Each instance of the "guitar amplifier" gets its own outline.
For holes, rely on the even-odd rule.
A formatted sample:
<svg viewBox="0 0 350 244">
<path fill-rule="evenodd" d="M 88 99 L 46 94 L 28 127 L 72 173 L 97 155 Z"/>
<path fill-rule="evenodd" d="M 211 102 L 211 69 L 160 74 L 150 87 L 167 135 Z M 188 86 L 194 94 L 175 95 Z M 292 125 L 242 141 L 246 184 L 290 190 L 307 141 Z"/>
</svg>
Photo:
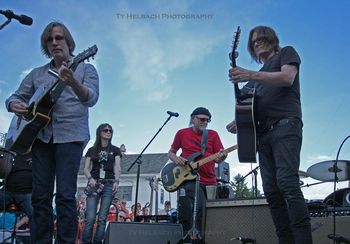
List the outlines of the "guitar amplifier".
<svg viewBox="0 0 350 244">
<path fill-rule="evenodd" d="M 230 199 L 224 200 L 214 200 L 206 201 L 205 218 L 205 232 L 204 234 L 206 243 L 211 244 L 231 243 L 230 240 L 237 237 L 255 239 L 259 243 L 269 244 L 274 243 L 278 243 L 273 223 L 267 203 L 265 198 L 256 198 L 258 199 L 235 200 Z"/>
<path fill-rule="evenodd" d="M 205 240 L 207 244 L 238 243 L 238 241 L 232 241 L 237 237 L 254 239 L 257 244 L 269 244 L 278 243 L 278 241 L 271 215 L 265 198 L 255 198 L 257 199 L 235 200 L 230 199 L 224 200 L 212 200 L 206 201 L 206 207 L 204 215 L 205 220 L 204 229 Z M 333 215 L 327 214 L 315 214 L 311 218 L 311 224 L 313 243 L 322 244 L 330 244 L 334 242 L 327 236 L 333 233 Z M 350 232 L 347 230 L 350 225 L 350 211 L 347 207 L 342 209 L 335 218 L 336 230 L 336 234 L 350 240 Z"/>
</svg>

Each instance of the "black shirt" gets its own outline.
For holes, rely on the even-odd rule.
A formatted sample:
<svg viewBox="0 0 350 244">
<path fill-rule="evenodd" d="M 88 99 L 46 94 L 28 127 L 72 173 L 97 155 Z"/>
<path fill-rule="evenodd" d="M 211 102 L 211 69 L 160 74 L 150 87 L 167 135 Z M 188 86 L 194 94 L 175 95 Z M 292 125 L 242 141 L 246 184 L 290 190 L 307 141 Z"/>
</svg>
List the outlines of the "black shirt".
<svg viewBox="0 0 350 244">
<path fill-rule="evenodd" d="M 7 176 L 6 181 L 6 191 L 16 193 L 31 193 L 32 191 L 32 168 L 31 153 L 23 155 L 17 155 L 14 161 L 12 169 L 9 175 Z"/>
<path fill-rule="evenodd" d="M 293 47 L 289 46 L 283 48 L 269 60 L 264 64 L 260 71 L 273 72 L 277 72 L 281 71 L 281 67 L 286 64 L 297 66 L 298 71 L 292 86 L 290 87 L 280 87 L 265 85 L 255 81 L 256 95 L 256 116 L 258 121 L 263 122 L 289 117 L 301 118 L 300 88 L 299 75 L 299 68 L 301 61 L 299 56 Z"/>
<path fill-rule="evenodd" d="M 115 179 L 114 170 L 115 161 L 115 157 L 118 156 L 122 157 L 121 150 L 117 147 L 112 145 L 109 147 L 102 147 L 95 155 L 94 151 L 94 147 L 89 148 L 85 156 L 86 157 L 90 157 L 92 161 L 92 166 L 91 175 L 94 179 L 98 179 L 102 178 L 107 179 Z M 101 171 L 105 171 L 105 175 L 103 178 L 103 172 Z"/>
</svg>

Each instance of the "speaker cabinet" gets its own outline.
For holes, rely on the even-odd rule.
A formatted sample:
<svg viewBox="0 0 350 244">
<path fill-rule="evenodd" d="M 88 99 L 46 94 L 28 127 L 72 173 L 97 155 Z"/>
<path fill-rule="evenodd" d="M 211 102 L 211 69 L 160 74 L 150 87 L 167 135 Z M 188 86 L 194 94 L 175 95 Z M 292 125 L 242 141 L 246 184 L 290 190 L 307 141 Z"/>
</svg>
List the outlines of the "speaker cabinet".
<svg viewBox="0 0 350 244">
<path fill-rule="evenodd" d="M 206 202 L 205 221 L 205 240 L 207 244 L 238 243 L 230 240 L 238 237 L 255 239 L 257 243 L 268 244 L 278 243 L 269 209 L 265 199 L 249 199 L 247 200 L 215 200 Z"/>
<path fill-rule="evenodd" d="M 274 244 L 278 242 L 273 222 L 266 200 L 263 197 L 258 199 L 236 200 L 211 200 L 206 202 L 205 216 L 205 240 L 207 244 L 240 243 L 239 241 L 232 241 L 238 237 L 255 239 L 257 244 Z M 313 243 L 318 244 L 330 244 L 334 241 L 329 239 L 328 235 L 333 233 L 333 216 L 326 216 L 324 217 L 311 217 L 311 224 Z M 350 234 L 349 230 L 350 222 L 350 208 L 345 208 L 340 211 L 336 217 L 336 234 L 350 240 Z"/>
<path fill-rule="evenodd" d="M 105 244 L 119 244 L 123 243 L 130 244 L 140 244 L 138 243 L 147 244 L 175 244 L 183 238 L 182 226 L 178 224 L 160 223 L 144 223 L 114 222 L 110 222 L 107 228 L 105 239 Z"/>
</svg>

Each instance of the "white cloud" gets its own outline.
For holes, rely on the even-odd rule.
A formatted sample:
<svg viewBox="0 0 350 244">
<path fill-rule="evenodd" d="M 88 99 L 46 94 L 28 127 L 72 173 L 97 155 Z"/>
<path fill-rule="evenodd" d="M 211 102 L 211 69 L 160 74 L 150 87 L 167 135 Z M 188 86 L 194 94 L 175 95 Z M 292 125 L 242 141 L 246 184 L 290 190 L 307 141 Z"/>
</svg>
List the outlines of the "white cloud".
<svg viewBox="0 0 350 244">
<path fill-rule="evenodd" d="M 170 22 L 159 20 L 155 22 L 151 20 L 145 20 L 141 21 L 133 20 L 118 20 L 114 37 L 116 45 L 120 48 L 125 60 L 125 67 L 123 67 L 123 75 L 129 83 L 129 87 L 133 91 L 141 92 L 146 100 L 151 101 L 160 101 L 165 100 L 171 95 L 173 88 L 171 81 L 171 72 L 175 71 L 180 68 L 185 68 L 195 63 L 200 61 L 211 52 L 213 48 L 217 45 L 220 37 L 207 34 L 200 29 L 196 30 L 188 26 L 186 21 Z M 181 6 L 182 10 L 189 6 Z M 128 13 L 126 9 L 123 12 Z"/>
</svg>

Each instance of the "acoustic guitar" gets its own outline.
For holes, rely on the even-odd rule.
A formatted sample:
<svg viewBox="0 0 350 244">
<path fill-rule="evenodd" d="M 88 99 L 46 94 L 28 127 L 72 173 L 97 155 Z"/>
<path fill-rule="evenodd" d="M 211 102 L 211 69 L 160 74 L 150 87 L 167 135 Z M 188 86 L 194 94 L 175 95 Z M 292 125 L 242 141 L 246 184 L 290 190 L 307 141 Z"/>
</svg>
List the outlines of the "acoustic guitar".
<svg viewBox="0 0 350 244">
<path fill-rule="evenodd" d="M 235 108 L 235 118 L 237 130 L 238 157 L 240 163 L 256 163 L 256 123 L 254 117 L 254 105 L 255 89 L 246 87 L 245 91 L 244 93 L 242 88 L 241 90 L 236 82 L 234 85 L 234 89 L 236 101 Z M 235 34 L 232 49 L 231 55 L 230 53 L 231 65 L 232 67 L 236 67 L 236 59 L 238 56 L 237 48 L 241 31 L 239 25 Z"/>
<path fill-rule="evenodd" d="M 10 151 L 20 154 L 24 154 L 30 151 L 32 145 L 41 129 L 48 125 L 51 119 L 52 108 L 62 93 L 66 85 L 66 84 L 58 78 L 51 86 L 47 87 L 44 84 L 37 89 L 28 103 L 29 106 L 27 114 L 23 116 L 17 115 L 14 116 L 10 124 L 5 144 L 5 148 Z M 73 72 L 81 62 L 94 56 L 98 50 L 96 44 L 75 57 L 69 67 Z M 48 73 L 52 73 L 52 71 Z"/>
<path fill-rule="evenodd" d="M 201 154 L 199 153 L 188 159 L 188 163 L 185 165 L 179 165 L 173 162 L 168 163 L 162 168 L 161 173 L 161 180 L 165 189 L 169 192 L 173 192 L 177 190 L 181 185 L 187 181 L 195 180 L 196 174 L 192 174 L 192 169 L 196 169 L 214 160 L 219 156 L 220 152 L 214 154 L 196 161 L 193 160 Z M 225 153 L 229 153 L 237 149 L 237 145 L 228 148 L 223 151 Z"/>
</svg>

